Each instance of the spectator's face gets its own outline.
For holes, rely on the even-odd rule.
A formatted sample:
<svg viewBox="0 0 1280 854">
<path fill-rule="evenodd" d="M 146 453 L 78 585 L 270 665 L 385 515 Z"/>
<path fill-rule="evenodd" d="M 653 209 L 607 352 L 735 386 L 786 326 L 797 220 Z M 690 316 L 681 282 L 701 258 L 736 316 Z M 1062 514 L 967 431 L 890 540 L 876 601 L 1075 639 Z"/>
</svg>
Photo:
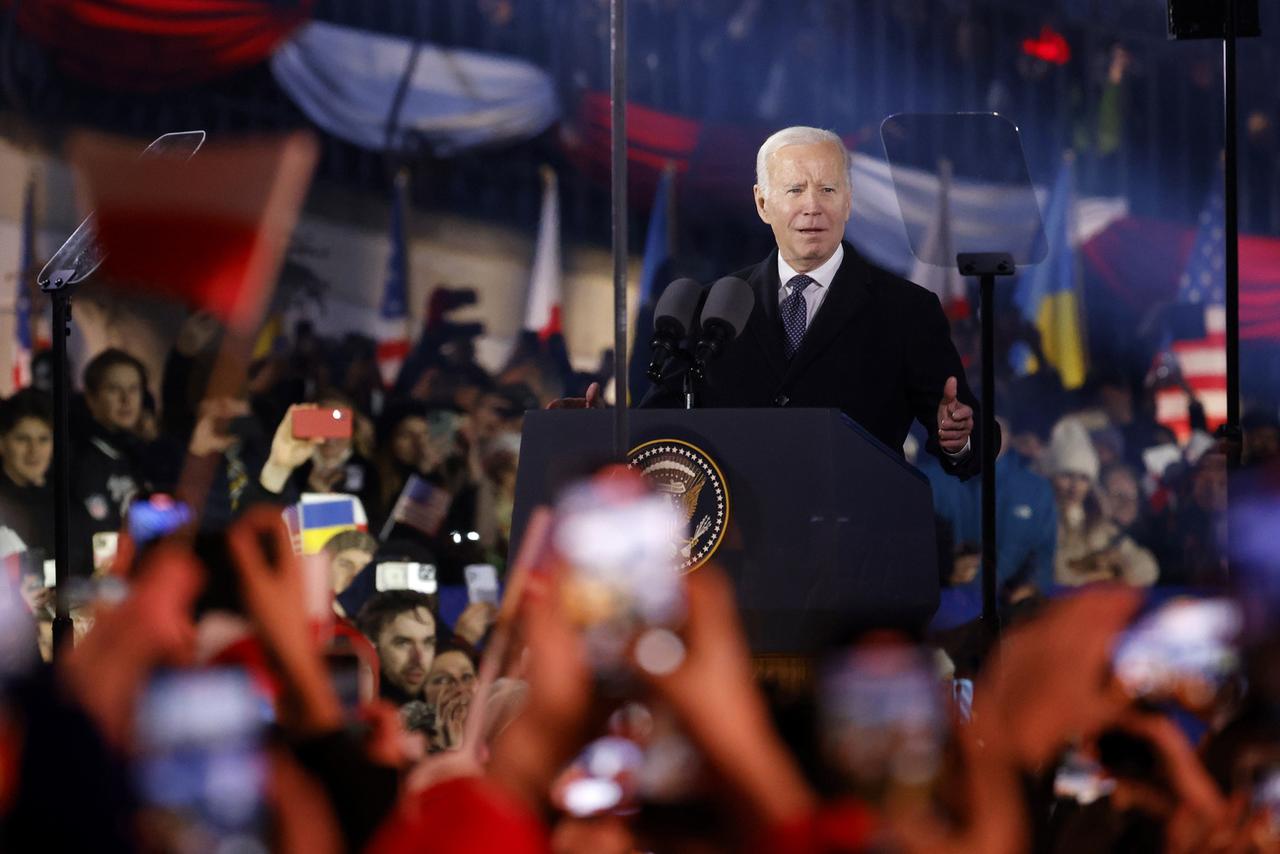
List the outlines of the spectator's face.
<svg viewBox="0 0 1280 854">
<path fill-rule="evenodd" d="M 53 445 L 51 427 L 39 418 L 28 417 L 19 420 L 12 430 L 0 437 L 0 454 L 5 472 L 15 483 L 23 486 L 44 484 L 47 471 L 51 461 Z"/>
<path fill-rule="evenodd" d="M 470 660 L 463 652 L 449 651 L 441 654 L 435 658 L 429 672 L 425 692 L 426 703 L 438 706 L 443 700 L 460 692 L 469 693 L 474 690 L 476 672 Z"/>
<path fill-rule="evenodd" d="M 142 377 L 133 365 L 117 364 L 107 369 L 97 390 L 86 393 L 86 402 L 94 419 L 104 426 L 116 430 L 134 431 L 137 427 L 142 414 L 143 390 Z"/>
<path fill-rule="evenodd" d="M 423 607 L 400 613 L 385 625 L 379 634 L 376 645 L 380 660 L 383 677 L 406 693 L 418 695 L 423 689 L 434 658 L 436 628 L 434 619 L 430 612 Z"/>
<path fill-rule="evenodd" d="M 1193 476 L 1192 491 L 1194 501 L 1203 509 L 1210 512 L 1225 512 L 1227 505 L 1227 469 L 1224 455 L 1210 452 L 1198 463 Z"/>
<path fill-rule="evenodd" d="M 330 575 L 334 592 L 339 593 L 346 589 L 354 578 L 372 559 L 373 555 L 366 551 L 356 548 L 349 548 L 339 552 L 332 558 Z"/>
<path fill-rule="evenodd" d="M 1141 502 L 1141 496 L 1139 486 L 1135 479 L 1126 471 L 1115 471 L 1108 475 L 1103 485 L 1103 491 L 1106 498 L 1109 518 L 1119 526 L 1125 528 L 1133 524 L 1138 519 Z"/>
<path fill-rule="evenodd" d="M 761 219 L 770 225 L 783 259 L 799 272 L 809 272 L 829 259 L 842 239 L 851 208 L 851 196 L 848 176 L 844 171 L 844 158 L 833 143 L 786 145 L 772 154 L 767 163 L 769 186 L 767 194 L 758 184 L 755 188 L 757 211 Z"/>
<path fill-rule="evenodd" d="M 1052 480 L 1056 497 L 1060 508 L 1081 506 L 1089 492 L 1091 481 L 1087 476 L 1077 473 L 1068 472 L 1055 475 Z"/>
<path fill-rule="evenodd" d="M 405 418 L 398 423 L 391 436 L 390 447 L 393 458 L 399 463 L 407 467 L 418 468 L 421 462 L 427 455 L 427 451 L 430 446 L 430 432 L 426 419 L 414 416 Z"/>
</svg>

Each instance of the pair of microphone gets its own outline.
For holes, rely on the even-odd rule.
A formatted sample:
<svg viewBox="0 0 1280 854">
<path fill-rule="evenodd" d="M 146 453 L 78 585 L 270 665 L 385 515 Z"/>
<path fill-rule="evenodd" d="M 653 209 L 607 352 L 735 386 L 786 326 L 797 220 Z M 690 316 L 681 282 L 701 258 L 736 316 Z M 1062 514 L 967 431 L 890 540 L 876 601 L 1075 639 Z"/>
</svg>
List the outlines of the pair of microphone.
<svg viewBox="0 0 1280 854">
<path fill-rule="evenodd" d="M 725 277 L 716 281 L 705 294 L 702 286 L 694 279 L 682 278 L 672 281 L 663 292 L 655 307 L 653 336 L 650 345 L 652 358 L 647 370 L 648 377 L 655 382 L 660 381 L 672 360 L 681 360 L 696 379 L 702 379 L 706 368 L 744 328 L 754 306 L 754 292 L 744 280 L 733 277 Z M 693 339 L 696 331 L 697 335 L 691 351 L 684 348 L 686 341 Z"/>
</svg>

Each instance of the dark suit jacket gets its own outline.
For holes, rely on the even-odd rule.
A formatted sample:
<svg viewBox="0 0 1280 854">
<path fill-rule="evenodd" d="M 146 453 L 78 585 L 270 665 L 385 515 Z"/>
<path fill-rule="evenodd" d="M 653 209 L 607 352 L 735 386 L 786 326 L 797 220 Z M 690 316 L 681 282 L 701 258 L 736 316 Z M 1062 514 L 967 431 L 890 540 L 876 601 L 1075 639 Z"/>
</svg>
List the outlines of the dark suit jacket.
<svg viewBox="0 0 1280 854">
<path fill-rule="evenodd" d="M 733 275 L 746 280 L 755 294 L 755 305 L 745 328 L 709 368 L 697 402 L 703 407 L 837 407 L 899 455 L 913 418 L 919 420 L 930 433 L 926 449 L 938 457 L 945 470 L 966 479 L 980 471 L 980 411 L 951 338 L 948 321 L 935 294 L 869 263 L 846 242 L 842 264 L 795 357 L 788 363 L 783 354 L 778 295 L 777 249 L 759 264 Z M 958 398 L 975 410 L 971 452 L 957 463 L 948 458 L 937 443 L 937 410 L 946 380 L 952 375 L 958 378 Z M 683 369 L 676 369 L 652 387 L 640 406 L 682 406 Z"/>
</svg>

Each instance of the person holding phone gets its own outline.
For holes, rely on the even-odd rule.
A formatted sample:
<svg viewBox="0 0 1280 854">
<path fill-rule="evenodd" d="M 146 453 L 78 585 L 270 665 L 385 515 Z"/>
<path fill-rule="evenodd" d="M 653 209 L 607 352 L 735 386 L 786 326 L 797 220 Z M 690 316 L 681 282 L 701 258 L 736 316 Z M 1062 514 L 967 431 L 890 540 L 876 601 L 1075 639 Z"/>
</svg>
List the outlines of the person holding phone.
<svg viewBox="0 0 1280 854">
<path fill-rule="evenodd" d="M 348 401 L 338 395 L 326 394 L 314 404 L 295 404 L 286 411 L 273 436 L 270 453 L 259 475 L 258 484 L 270 498 L 286 503 L 295 502 L 303 492 L 351 494 L 359 498 L 370 520 L 382 517 L 379 476 L 375 466 L 355 450 L 352 439 L 355 414 Z"/>
</svg>

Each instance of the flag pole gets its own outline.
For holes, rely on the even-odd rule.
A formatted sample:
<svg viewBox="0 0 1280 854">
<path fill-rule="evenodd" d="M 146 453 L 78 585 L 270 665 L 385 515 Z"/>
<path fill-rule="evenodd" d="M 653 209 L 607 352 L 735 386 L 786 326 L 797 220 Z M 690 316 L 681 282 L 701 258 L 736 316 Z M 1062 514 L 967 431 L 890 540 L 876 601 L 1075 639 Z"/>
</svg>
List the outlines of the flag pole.
<svg viewBox="0 0 1280 854">
<path fill-rule="evenodd" d="M 617 459 L 623 459 L 630 448 L 629 435 L 627 339 L 627 270 L 628 251 L 626 114 L 626 0 L 610 0 L 611 112 L 612 236 L 614 301 L 614 452 Z"/>
</svg>

